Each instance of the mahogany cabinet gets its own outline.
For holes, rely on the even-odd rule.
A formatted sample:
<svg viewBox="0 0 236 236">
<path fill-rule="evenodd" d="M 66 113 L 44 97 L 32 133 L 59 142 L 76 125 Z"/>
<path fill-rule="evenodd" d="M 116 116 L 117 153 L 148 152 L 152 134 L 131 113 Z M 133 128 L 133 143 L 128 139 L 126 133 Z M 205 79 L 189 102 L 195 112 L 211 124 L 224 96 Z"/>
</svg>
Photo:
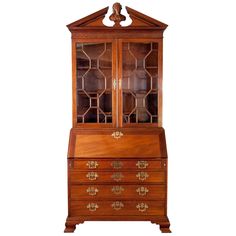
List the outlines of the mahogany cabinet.
<svg viewBox="0 0 236 236">
<path fill-rule="evenodd" d="M 68 215 L 66 222 L 65 232 L 74 232 L 76 225 L 88 221 L 114 220 L 141 221 L 149 221 L 160 225 L 161 232 L 170 232 L 170 225 L 167 215 L 167 154 L 165 134 L 162 124 L 162 51 L 163 33 L 167 25 L 130 8 L 126 7 L 132 22 L 129 26 L 124 27 L 121 22 L 127 20 L 121 13 L 121 7 L 120 3 L 115 3 L 109 20 L 114 21 L 114 25 L 110 27 L 104 25 L 103 20 L 108 11 L 108 7 L 68 25 L 72 35 L 73 119 L 73 126 L 70 133 L 68 153 Z"/>
</svg>

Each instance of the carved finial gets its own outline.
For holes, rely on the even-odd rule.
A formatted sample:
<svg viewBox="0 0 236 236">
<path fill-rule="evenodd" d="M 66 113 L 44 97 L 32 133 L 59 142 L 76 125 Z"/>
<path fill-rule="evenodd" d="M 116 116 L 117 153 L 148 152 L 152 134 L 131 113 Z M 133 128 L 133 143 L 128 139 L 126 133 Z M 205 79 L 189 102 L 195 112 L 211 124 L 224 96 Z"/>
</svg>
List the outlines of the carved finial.
<svg viewBox="0 0 236 236">
<path fill-rule="evenodd" d="M 115 22 L 114 26 L 120 26 L 120 22 L 123 21 L 127 20 L 126 19 L 126 17 L 125 16 L 121 14 L 122 7 L 120 3 L 116 2 L 115 4 L 114 2 L 112 9 L 113 9 L 113 13 L 111 14 L 109 18 L 110 20 Z"/>
</svg>

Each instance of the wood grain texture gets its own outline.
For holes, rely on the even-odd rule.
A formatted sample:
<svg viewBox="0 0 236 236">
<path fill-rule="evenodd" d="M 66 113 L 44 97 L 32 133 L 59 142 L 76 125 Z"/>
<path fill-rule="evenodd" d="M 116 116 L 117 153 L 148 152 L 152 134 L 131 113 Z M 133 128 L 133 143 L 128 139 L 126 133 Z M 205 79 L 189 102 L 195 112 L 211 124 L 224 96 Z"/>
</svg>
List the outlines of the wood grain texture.
<svg viewBox="0 0 236 236">
<path fill-rule="evenodd" d="M 71 130 L 68 151 L 68 215 L 65 226 L 65 232 L 73 233 L 77 225 L 89 220 L 93 221 L 102 220 L 106 221 L 131 220 L 137 221 L 142 220 L 149 221 L 159 225 L 162 233 L 170 233 L 170 224 L 167 214 L 167 178 L 168 166 L 165 132 L 162 126 L 162 107 L 163 93 L 162 89 L 163 65 L 163 34 L 168 25 L 126 6 L 128 13 L 133 22 L 127 27 L 121 27 L 119 22 L 126 19 L 120 13 L 121 5 L 116 2 L 111 19 L 115 21 L 114 27 L 104 26 L 103 20 L 108 11 L 108 7 L 102 9 L 67 26 L 71 33 L 72 39 L 72 112 L 73 126 Z M 77 43 L 108 43 L 112 43 L 112 84 L 115 80 L 118 86 L 112 88 L 112 123 L 108 124 L 93 123 L 77 124 L 77 69 Z M 152 123 L 123 124 L 122 114 L 123 110 L 122 85 L 123 80 L 122 69 L 122 46 L 124 42 L 156 43 L 158 56 L 152 60 L 157 60 L 158 88 L 158 123 Z M 140 168 L 136 165 L 140 161 L 148 162 L 148 166 Z M 124 135 L 117 139 L 112 136 L 112 132 L 120 132 Z M 99 164 L 91 168 L 87 163 L 94 160 Z"/>
<path fill-rule="evenodd" d="M 117 200 L 117 199 L 124 200 L 134 199 L 143 200 L 165 200 L 166 195 L 165 186 L 166 185 L 155 185 L 139 184 L 133 185 L 135 184 L 128 185 L 116 183 L 112 184 L 106 185 L 103 184 L 97 185 L 90 184 L 86 185 L 72 185 L 70 189 L 71 193 L 71 200 L 110 200 L 108 199 Z M 149 191 L 144 195 L 140 195 L 138 191 L 141 188 L 147 188 L 145 189 Z M 90 195 L 88 191 L 90 187 L 97 190 L 95 195 Z"/>
<path fill-rule="evenodd" d="M 70 135 L 70 143 L 68 151 L 68 158 L 112 158 L 127 158 L 131 157 L 158 158 L 167 158 L 164 129 L 162 128 L 154 128 L 150 129 L 146 128 L 142 128 L 134 129 L 135 128 L 101 129 L 97 128 L 96 130 L 88 129 L 84 129 L 72 128 Z M 112 133 L 118 131 L 123 133 L 122 137 L 118 139 L 112 138 Z"/>
<path fill-rule="evenodd" d="M 133 215 L 150 215 L 163 216 L 164 214 L 164 202 L 162 201 L 120 201 L 123 205 L 123 207 L 119 210 L 114 209 L 111 205 L 115 202 L 113 201 L 100 201 L 96 200 L 98 201 L 71 201 L 71 212 L 70 216 L 82 215 L 128 215 L 126 216 Z M 144 211 L 143 212 L 138 210 L 137 205 L 143 203 L 147 204 L 148 208 Z M 98 208 L 94 211 L 90 211 L 87 207 L 89 203 L 93 203 L 97 204 Z"/>
<path fill-rule="evenodd" d="M 110 158 L 108 159 L 90 159 L 86 160 L 82 159 L 77 159 L 73 160 L 73 163 L 74 169 L 83 170 L 133 170 L 159 170 L 162 168 L 163 162 L 162 160 L 158 160 L 136 159 L 135 160 L 131 159 L 120 159 Z M 97 163 L 93 166 L 88 163 L 92 161 Z M 144 166 L 139 164 L 143 162 L 145 162 Z M 117 163 L 119 164 L 117 166 L 116 162 Z"/>
<path fill-rule="evenodd" d="M 125 157 L 144 157 L 142 156 L 149 157 L 160 157 L 160 144 L 158 136 L 154 135 L 128 135 L 124 132 L 124 136 L 119 139 L 112 138 L 111 133 L 107 135 L 92 134 L 94 135 L 78 135 L 76 136 L 74 156 L 79 157 Z M 148 146 L 148 149 L 144 148 Z"/>
<path fill-rule="evenodd" d="M 107 171 L 72 171 L 74 170 L 70 171 L 70 177 L 71 183 L 123 183 L 165 183 L 165 172 L 151 171 L 145 172 L 147 171 L 136 171 L 132 172 L 128 171 L 113 171 L 115 172 Z M 139 180 L 141 179 L 137 175 L 142 172 L 147 173 L 147 178 L 143 177 L 144 180 Z M 93 179 L 88 179 L 90 178 L 86 176 L 90 173 L 96 173 L 97 177 Z M 120 178 L 115 176 L 118 173 L 121 177 Z"/>
</svg>

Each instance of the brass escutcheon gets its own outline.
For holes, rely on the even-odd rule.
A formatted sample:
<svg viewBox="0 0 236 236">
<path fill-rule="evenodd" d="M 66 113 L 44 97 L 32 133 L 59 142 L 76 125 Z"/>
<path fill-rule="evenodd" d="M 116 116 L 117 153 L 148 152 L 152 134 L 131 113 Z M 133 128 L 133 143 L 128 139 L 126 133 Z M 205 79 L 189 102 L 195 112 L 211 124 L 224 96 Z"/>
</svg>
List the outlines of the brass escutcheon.
<svg viewBox="0 0 236 236">
<path fill-rule="evenodd" d="M 91 186 L 87 188 L 87 193 L 92 196 L 94 196 L 99 192 L 98 189 L 92 186 Z"/>
<path fill-rule="evenodd" d="M 149 165 L 147 161 L 138 161 L 136 164 L 136 165 L 139 169 L 143 169 L 147 168 L 148 164 Z"/>
<path fill-rule="evenodd" d="M 121 181 L 121 180 L 124 176 L 123 177 L 122 173 L 118 172 L 116 172 L 112 174 L 111 178 L 116 181 L 119 182 L 117 181 Z"/>
<path fill-rule="evenodd" d="M 98 162 L 96 161 L 88 161 L 86 165 L 86 167 L 87 165 L 89 169 L 96 169 L 98 165 Z"/>
<path fill-rule="evenodd" d="M 89 180 L 95 180 L 99 177 L 98 176 L 97 172 L 88 172 L 86 176 Z"/>
<path fill-rule="evenodd" d="M 125 189 L 121 186 L 113 186 L 111 190 L 114 194 L 118 195 L 122 193 L 124 190 Z"/>
<path fill-rule="evenodd" d="M 96 208 L 100 208 L 99 207 L 97 203 L 90 203 L 87 205 L 87 209 L 89 209 L 89 211 L 95 211 L 98 209 Z"/>
<path fill-rule="evenodd" d="M 111 136 L 116 139 L 118 139 L 122 137 L 123 135 L 123 133 L 119 131 L 114 131 L 116 132 L 113 132 Z"/>
<path fill-rule="evenodd" d="M 139 172 L 136 176 L 139 180 L 143 181 L 147 179 L 149 176 L 146 172 Z"/>
<path fill-rule="evenodd" d="M 121 161 L 112 161 L 111 165 L 114 169 L 118 169 L 122 168 L 123 164 Z"/>
<path fill-rule="evenodd" d="M 148 205 L 145 203 L 138 203 L 140 204 L 136 205 L 136 207 L 140 212 L 144 212 L 148 209 Z"/>
<path fill-rule="evenodd" d="M 122 202 L 116 201 L 117 202 L 113 202 L 112 205 L 111 205 L 113 209 L 118 210 L 119 210 L 124 207 L 124 204 Z"/>
<path fill-rule="evenodd" d="M 137 187 L 136 192 L 139 192 L 137 193 L 141 196 L 145 196 L 149 191 L 146 187 L 142 186 L 138 188 Z"/>
</svg>

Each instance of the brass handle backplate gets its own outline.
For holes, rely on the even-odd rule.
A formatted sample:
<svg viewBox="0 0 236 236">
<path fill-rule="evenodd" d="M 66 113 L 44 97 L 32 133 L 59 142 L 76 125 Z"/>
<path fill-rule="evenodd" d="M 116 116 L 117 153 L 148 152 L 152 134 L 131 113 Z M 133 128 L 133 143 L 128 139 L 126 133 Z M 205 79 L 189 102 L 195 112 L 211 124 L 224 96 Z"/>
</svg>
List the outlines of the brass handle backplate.
<svg viewBox="0 0 236 236">
<path fill-rule="evenodd" d="M 117 202 L 113 202 L 112 205 L 111 205 L 113 209 L 118 210 L 119 210 L 124 207 L 124 204 L 122 202 L 116 201 Z"/>
<path fill-rule="evenodd" d="M 121 138 L 124 134 L 123 133 L 119 131 L 114 131 L 116 132 L 113 132 L 111 136 L 116 139 L 117 139 Z"/>
<path fill-rule="evenodd" d="M 87 192 L 90 196 L 94 196 L 99 192 L 97 188 L 92 186 L 87 188 Z"/>
<path fill-rule="evenodd" d="M 87 209 L 89 209 L 89 211 L 96 211 L 99 207 L 97 203 L 90 203 L 87 205 Z"/>
<path fill-rule="evenodd" d="M 99 177 L 98 176 L 97 172 L 91 172 L 87 173 L 86 177 L 90 180 L 95 180 Z"/>
<path fill-rule="evenodd" d="M 117 181 L 122 181 L 120 180 L 124 177 L 122 173 L 118 172 L 116 172 L 112 174 L 111 178 L 116 181 L 119 182 Z"/>
<path fill-rule="evenodd" d="M 122 168 L 123 164 L 121 161 L 113 161 L 111 164 L 111 165 L 114 169 L 118 169 Z"/>
<path fill-rule="evenodd" d="M 147 168 L 148 164 L 149 165 L 147 161 L 138 161 L 136 164 L 136 165 L 139 169 L 143 169 Z"/>
<path fill-rule="evenodd" d="M 143 181 L 147 179 L 149 176 L 146 172 L 139 172 L 136 176 L 139 180 Z"/>
<path fill-rule="evenodd" d="M 140 203 L 136 205 L 136 207 L 140 212 L 144 212 L 148 209 L 148 205 L 145 203 Z"/>
<path fill-rule="evenodd" d="M 98 166 L 98 162 L 96 161 L 88 161 L 86 165 L 87 165 L 89 169 L 96 169 Z"/>
<path fill-rule="evenodd" d="M 137 187 L 136 192 L 139 192 L 137 193 L 141 196 L 145 196 L 149 191 L 146 187 L 142 186 L 138 188 Z"/>
<path fill-rule="evenodd" d="M 111 190 L 114 194 L 118 195 L 122 193 L 124 190 L 125 189 L 121 186 L 113 186 Z"/>
</svg>

